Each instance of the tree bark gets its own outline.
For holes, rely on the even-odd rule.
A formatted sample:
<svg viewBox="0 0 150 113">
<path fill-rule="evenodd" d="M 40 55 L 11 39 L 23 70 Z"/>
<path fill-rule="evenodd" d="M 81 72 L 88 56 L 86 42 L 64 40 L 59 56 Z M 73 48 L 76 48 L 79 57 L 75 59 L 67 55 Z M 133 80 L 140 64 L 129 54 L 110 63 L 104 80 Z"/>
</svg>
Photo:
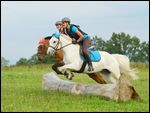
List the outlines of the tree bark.
<svg viewBox="0 0 150 113">
<path fill-rule="evenodd" d="M 47 90 L 54 90 L 63 91 L 68 93 L 79 94 L 88 94 L 97 95 L 97 96 L 118 101 L 118 100 L 125 101 L 132 99 L 136 100 L 140 100 L 140 96 L 138 94 L 135 90 L 134 88 L 125 77 L 121 76 L 117 83 L 113 84 L 92 84 L 88 85 L 80 84 L 73 82 L 65 80 L 60 79 L 55 73 L 48 73 L 43 76 L 43 82 L 42 84 L 44 89 Z"/>
</svg>

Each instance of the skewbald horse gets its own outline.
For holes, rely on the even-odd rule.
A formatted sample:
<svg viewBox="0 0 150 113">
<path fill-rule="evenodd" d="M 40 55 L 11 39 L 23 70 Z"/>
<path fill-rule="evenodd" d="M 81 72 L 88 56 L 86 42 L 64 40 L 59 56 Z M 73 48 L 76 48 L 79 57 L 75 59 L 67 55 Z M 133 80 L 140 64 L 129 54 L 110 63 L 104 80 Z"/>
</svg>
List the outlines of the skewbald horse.
<svg viewBox="0 0 150 113">
<path fill-rule="evenodd" d="M 133 78 L 131 79 L 137 79 L 137 77 L 134 72 L 134 71 L 130 69 L 129 63 L 129 59 L 125 56 L 124 55 L 114 54 L 113 56 L 116 58 L 119 63 L 121 70 L 128 70 L 130 72 L 126 73 L 126 74 L 130 76 L 131 77 Z M 51 37 L 45 37 L 47 38 L 42 38 L 39 43 L 38 48 L 37 55 L 39 60 L 43 60 L 45 55 L 47 54 L 47 50 L 49 46 L 49 41 Z M 63 57 L 64 55 L 62 50 L 59 50 L 54 53 L 54 57 L 55 57 L 57 61 L 52 67 L 52 68 L 55 72 L 59 74 L 59 72 L 57 68 L 64 65 L 63 61 Z M 101 73 L 92 73 L 87 75 L 98 83 L 101 84 L 106 84 L 105 80 L 104 80 L 100 74 Z M 140 96 L 138 94 L 135 90 L 134 87 L 130 86 L 128 86 L 130 90 L 131 91 L 127 93 L 131 93 L 131 98 L 138 101 L 139 99 L 140 101 Z M 125 63 L 127 64 L 124 64 L 125 62 L 122 62 L 121 58 L 122 60 L 122 58 L 126 59 L 127 62 Z M 128 65 L 128 67 L 124 68 L 125 66 L 123 65 Z M 123 71 L 122 72 L 123 75 Z"/>
<path fill-rule="evenodd" d="M 116 54 L 112 54 L 119 64 L 120 70 L 121 70 L 121 74 L 123 74 L 129 76 L 133 79 L 138 79 L 138 77 L 137 77 L 135 72 L 133 71 L 135 70 L 130 69 L 130 63 L 128 57 L 124 55 Z M 51 38 L 51 36 L 47 36 L 49 37 L 41 38 L 40 41 L 38 45 L 38 49 L 37 53 L 38 59 L 42 61 L 44 58 L 44 57 L 47 53 L 47 51 L 49 46 L 49 42 Z M 61 73 L 58 69 L 58 67 L 60 67 L 64 65 L 63 61 L 63 57 L 64 55 L 62 50 L 57 50 L 56 52 L 55 50 L 54 57 L 55 57 L 57 62 L 56 63 L 52 65 L 52 69 L 58 74 L 62 74 Z M 106 82 L 100 74 L 101 73 L 96 72 L 98 73 L 88 73 L 88 76 L 97 82 L 97 83 L 101 84 L 105 84 Z"/>
<path fill-rule="evenodd" d="M 39 60 L 41 61 L 43 60 L 45 55 L 47 54 L 47 50 L 49 46 L 49 41 L 51 38 L 51 36 L 47 36 L 49 37 L 41 38 L 39 43 L 38 46 L 37 55 Z M 57 62 L 56 63 L 52 65 L 52 69 L 58 74 L 62 74 L 61 73 L 58 69 L 58 67 L 60 67 L 64 65 L 63 61 L 63 57 L 64 55 L 62 50 L 57 50 L 56 52 L 55 50 L 54 57 L 55 57 Z M 98 83 L 101 84 L 105 84 L 106 82 L 102 77 L 100 74 L 101 73 L 91 73 L 87 75 Z"/>
</svg>

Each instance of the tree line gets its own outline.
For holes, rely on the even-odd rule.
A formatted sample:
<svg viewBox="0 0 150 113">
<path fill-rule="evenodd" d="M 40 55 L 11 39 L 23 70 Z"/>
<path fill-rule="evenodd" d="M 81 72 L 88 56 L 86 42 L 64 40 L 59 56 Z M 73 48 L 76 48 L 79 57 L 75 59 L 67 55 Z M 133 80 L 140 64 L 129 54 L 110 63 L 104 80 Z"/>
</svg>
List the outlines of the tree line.
<svg viewBox="0 0 150 113">
<path fill-rule="evenodd" d="M 105 41 L 102 37 L 94 36 L 92 40 L 92 45 L 94 46 L 94 50 L 106 51 L 111 54 L 122 54 L 128 56 L 131 62 L 136 62 L 149 63 L 149 41 L 147 42 L 140 42 L 140 39 L 138 37 L 134 36 L 130 36 L 129 34 L 126 34 L 123 32 L 119 33 L 112 33 L 112 35 L 110 39 Z M 31 56 L 32 57 L 28 59 L 24 58 L 20 58 L 16 63 L 16 65 L 31 65 L 45 63 L 43 64 L 48 64 L 56 62 L 54 57 L 48 55 L 47 54 L 42 62 L 37 59 L 37 55 L 35 54 Z M 1 59 L 1 66 L 2 64 L 2 57 Z M 5 63 L 8 63 L 8 61 L 6 60 L 7 62 Z"/>
<path fill-rule="evenodd" d="M 138 62 L 149 63 L 149 41 L 147 42 L 143 41 L 145 42 L 140 42 L 139 38 L 135 36 L 132 37 L 128 34 L 126 34 L 123 32 L 119 33 L 113 33 L 110 39 L 106 41 L 103 40 L 103 39 L 96 36 L 92 39 L 95 41 L 93 41 L 95 46 L 95 50 L 107 51 L 108 53 L 113 54 L 122 54 L 128 56 L 131 62 Z"/>
</svg>

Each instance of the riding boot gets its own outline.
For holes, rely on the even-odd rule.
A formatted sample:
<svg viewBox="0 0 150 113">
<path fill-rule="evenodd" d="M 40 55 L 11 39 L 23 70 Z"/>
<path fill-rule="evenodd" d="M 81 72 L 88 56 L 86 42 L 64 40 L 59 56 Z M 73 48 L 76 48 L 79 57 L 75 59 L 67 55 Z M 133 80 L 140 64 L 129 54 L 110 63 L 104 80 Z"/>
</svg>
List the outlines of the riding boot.
<svg viewBox="0 0 150 113">
<path fill-rule="evenodd" d="M 88 67 L 88 71 L 94 71 L 93 65 L 92 64 L 90 60 L 88 63 L 89 69 Z"/>
<path fill-rule="evenodd" d="M 89 69 L 88 67 L 88 71 L 94 71 L 93 65 L 92 64 L 90 60 L 88 63 Z"/>
<path fill-rule="evenodd" d="M 88 63 L 88 71 L 94 71 L 94 70 L 91 60 L 90 62 L 90 58 L 89 55 L 85 55 L 87 63 Z"/>
</svg>

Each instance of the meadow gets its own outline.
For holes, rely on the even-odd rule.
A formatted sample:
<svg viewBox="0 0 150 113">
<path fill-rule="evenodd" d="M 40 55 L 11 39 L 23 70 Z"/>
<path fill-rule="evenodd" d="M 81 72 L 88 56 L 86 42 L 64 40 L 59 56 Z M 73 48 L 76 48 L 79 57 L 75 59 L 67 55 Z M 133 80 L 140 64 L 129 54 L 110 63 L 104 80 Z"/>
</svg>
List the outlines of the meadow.
<svg viewBox="0 0 150 113">
<path fill-rule="evenodd" d="M 91 95 L 80 95 L 70 94 L 58 91 L 47 91 L 43 90 L 42 85 L 42 81 L 43 75 L 52 71 L 51 66 L 49 65 L 36 65 L 32 66 L 19 66 L 5 67 L 1 68 L 1 111 L 6 112 L 20 112 L 18 111 L 27 112 L 35 112 L 33 111 L 41 112 L 60 111 L 60 112 L 64 111 L 65 112 L 69 111 L 94 112 L 107 112 L 111 111 L 122 112 L 126 111 L 129 112 L 129 111 L 134 112 L 144 112 L 144 111 L 148 112 L 149 110 L 149 66 L 145 67 L 138 67 L 136 68 L 138 72 L 139 79 L 134 81 L 132 79 L 131 82 L 139 94 L 141 98 L 141 101 L 137 102 L 133 100 L 132 100 L 125 102 L 117 102 L 112 100 L 108 100 Z M 86 75 L 84 74 L 75 74 L 75 76 L 72 81 L 84 84 L 96 84 L 96 82 L 94 81 Z M 65 77 L 60 75 L 59 77 L 65 80 L 67 80 Z"/>
</svg>

